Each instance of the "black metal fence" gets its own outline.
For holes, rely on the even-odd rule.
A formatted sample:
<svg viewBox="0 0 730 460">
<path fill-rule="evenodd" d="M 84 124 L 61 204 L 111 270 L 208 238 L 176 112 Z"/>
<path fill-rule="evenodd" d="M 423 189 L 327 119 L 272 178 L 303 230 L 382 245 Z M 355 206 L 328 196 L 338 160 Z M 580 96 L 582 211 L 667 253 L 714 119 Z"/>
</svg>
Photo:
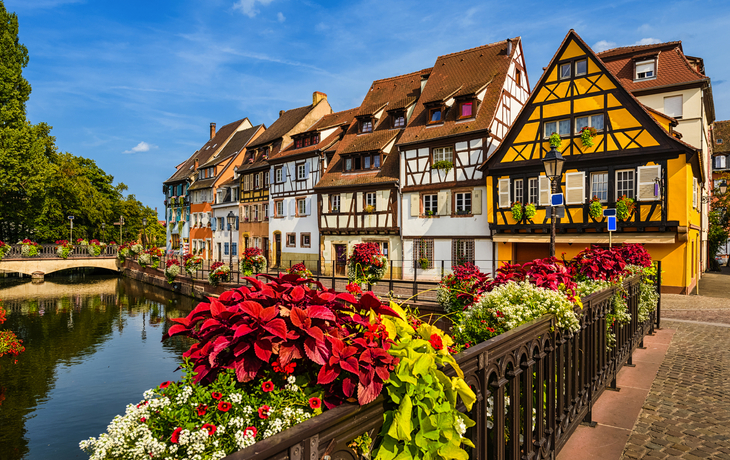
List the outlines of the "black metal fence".
<svg viewBox="0 0 730 460">
<path fill-rule="evenodd" d="M 37 254 L 32 257 L 24 257 L 22 251 L 23 245 L 15 244 L 17 245 L 10 245 L 10 249 L 1 260 L 23 260 L 39 258 L 42 259 L 56 259 L 61 258 L 58 252 L 58 246 L 54 244 L 45 244 L 37 246 L 38 250 Z M 95 255 L 90 245 L 75 245 L 66 258 L 71 259 L 98 258 L 115 258 L 117 254 L 118 245 L 108 245 L 102 248 L 99 255 Z"/>
</svg>

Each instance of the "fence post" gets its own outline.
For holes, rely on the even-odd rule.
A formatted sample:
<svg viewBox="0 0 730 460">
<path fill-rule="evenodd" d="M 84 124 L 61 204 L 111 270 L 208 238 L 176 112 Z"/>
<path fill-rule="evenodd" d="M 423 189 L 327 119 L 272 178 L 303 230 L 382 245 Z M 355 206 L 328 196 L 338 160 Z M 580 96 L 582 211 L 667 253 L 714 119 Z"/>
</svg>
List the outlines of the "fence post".
<svg viewBox="0 0 730 460">
<path fill-rule="evenodd" d="M 444 271 L 445 266 L 445 262 L 443 259 L 441 262 L 441 279 L 443 279 L 445 270 Z"/>
<path fill-rule="evenodd" d="M 332 262 L 332 272 L 331 276 L 332 282 L 332 286 L 331 284 L 332 289 L 335 289 L 336 283 L 335 274 L 336 262 L 334 259 Z"/>
<path fill-rule="evenodd" d="M 657 291 L 659 295 L 658 301 L 656 309 L 656 329 L 660 329 L 661 313 L 661 287 L 662 283 L 661 279 L 662 273 L 662 263 L 660 259 L 657 263 L 657 268 L 656 281 Z"/>
<path fill-rule="evenodd" d="M 417 264 L 417 263 L 414 259 L 414 272 L 413 285 L 412 294 L 414 297 L 414 302 L 417 301 L 417 291 L 418 293 L 417 286 L 417 269 L 418 271 Z"/>
<path fill-rule="evenodd" d="M 390 260 L 390 273 L 389 288 L 389 292 L 392 292 L 393 290 L 393 260 Z"/>
</svg>

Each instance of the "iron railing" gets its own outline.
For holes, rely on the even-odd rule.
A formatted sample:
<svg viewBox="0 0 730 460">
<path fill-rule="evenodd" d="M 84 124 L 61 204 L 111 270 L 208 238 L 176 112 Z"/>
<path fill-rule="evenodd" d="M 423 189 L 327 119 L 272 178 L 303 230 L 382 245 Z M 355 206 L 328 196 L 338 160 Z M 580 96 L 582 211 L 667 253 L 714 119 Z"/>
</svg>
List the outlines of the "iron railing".
<svg viewBox="0 0 730 460">
<path fill-rule="evenodd" d="M 48 244 L 38 245 L 38 252 L 36 256 L 30 257 L 23 257 L 22 252 L 22 245 L 11 245 L 10 251 L 6 253 L 2 260 L 21 260 L 44 259 L 59 259 L 60 257 L 57 252 L 57 245 L 53 244 Z M 103 248 L 99 256 L 95 256 L 90 252 L 92 247 L 88 246 L 74 245 L 74 247 L 67 257 L 69 259 L 102 258 L 115 258 L 117 254 L 118 245 L 108 245 Z"/>
</svg>

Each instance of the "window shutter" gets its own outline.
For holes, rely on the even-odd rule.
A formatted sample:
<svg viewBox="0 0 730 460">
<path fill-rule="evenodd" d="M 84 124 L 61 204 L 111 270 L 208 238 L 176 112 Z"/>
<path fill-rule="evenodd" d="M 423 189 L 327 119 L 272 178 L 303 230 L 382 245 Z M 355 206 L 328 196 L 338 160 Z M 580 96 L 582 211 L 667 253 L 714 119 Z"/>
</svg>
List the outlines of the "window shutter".
<svg viewBox="0 0 730 460">
<path fill-rule="evenodd" d="M 664 113 L 669 116 L 674 117 L 682 117 L 683 113 L 682 107 L 683 103 L 683 98 L 682 94 L 677 96 L 664 97 Z"/>
<path fill-rule="evenodd" d="M 418 217 L 420 213 L 420 197 L 418 193 L 412 193 L 410 196 L 410 216 L 413 217 Z"/>
<path fill-rule="evenodd" d="M 697 185 L 697 180 L 694 176 L 693 179 L 693 208 L 697 208 L 698 207 L 697 202 L 698 202 Z"/>
<path fill-rule="evenodd" d="M 309 161 L 305 161 L 305 178 L 309 178 L 310 172 L 310 165 Z"/>
<path fill-rule="evenodd" d="M 309 197 L 305 199 L 305 215 L 307 215 L 307 216 L 311 214 L 311 198 Z"/>
<path fill-rule="evenodd" d="M 216 219 L 212 219 L 211 224 L 211 229 L 212 231 L 216 231 Z"/>
<path fill-rule="evenodd" d="M 510 179 L 499 179 L 498 184 L 498 190 L 499 208 L 510 208 Z"/>
<path fill-rule="evenodd" d="M 297 216 L 296 201 L 297 200 L 293 199 L 289 201 L 290 205 L 290 209 L 289 212 L 291 216 Z"/>
<path fill-rule="evenodd" d="M 472 192 L 472 214 L 476 215 L 480 215 L 482 212 L 482 206 L 481 189 L 474 189 Z"/>
<path fill-rule="evenodd" d="M 282 168 L 282 177 L 284 181 L 287 181 L 289 177 L 289 169 L 287 164 L 284 164 Z"/>
<path fill-rule="evenodd" d="M 550 205 L 550 195 L 551 191 L 550 184 L 550 180 L 545 176 L 539 176 L 539 206 L 546 206 Z"/>
<path fill-rule="evenodd" d="M 446 215 L 450 214 L 450 197 L 451 193 L 449 189 L 445 191 L 438 191 L 438 215 Z"/>
<path fill-rule="evenodd" d="M 275 182 L 274 168 L 272 168 L 270 169 L 269 178 L 269 182 L 270 184 L 274 184 Z"/>
<path fill-rule="evenodd" d="M 239 229 L 239 219 L 236 219 L 235 222 L 235 230 L 238 231 Z"/>
<path fill-rule="evenodd" d="M 387 192 L 382 190 L 377 192 L 376 193 L 376 209 L 379 211 L 386 211 L 387 209 L 387 202 L 385 196 Z"/>
<path fill-rule="evenodd" d="M 342 213 L 349 213 L 350 211 L 351 203 L 353 194 L 351 193 L 345 193 L 341 195 L 341 197 L 342 203 L 340 211 Z"/>
<path fill-rule="evenodd" d="M 655 179 L 661 177 L 661 167 L 658 165 L 654 165 L 650 166 L 642 166 L 637 168 L 637 180 L 638 184 L 637 191 L 637 201 L 652 201 L 659 200 L 661 194 L 656 194 L 655 186 L 656 184 Z"/>
<path fill-rule="evenodd" d="M 566 204 L 583 204 L 585 201 L 585 173 L 583 172 L 566 173 L 566 195 L 565 200 Z"/>
<path fill-rule="evenodd" d="M 320 194 L 318 200 L 318 204 L 322 211 L 322 213 L 329 212 L 330 212 L 329 199 L 329 195 L 327 194 Z"/>
</svg>

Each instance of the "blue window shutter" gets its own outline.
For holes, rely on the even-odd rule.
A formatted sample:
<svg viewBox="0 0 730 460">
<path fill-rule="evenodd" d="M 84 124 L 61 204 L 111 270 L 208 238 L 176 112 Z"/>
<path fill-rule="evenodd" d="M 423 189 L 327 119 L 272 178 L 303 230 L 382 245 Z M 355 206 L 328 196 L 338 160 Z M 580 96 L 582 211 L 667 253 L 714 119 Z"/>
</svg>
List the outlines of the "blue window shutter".
<svg viewBox="0 0 730 460">
<path fill-rule="evenodd" d="M 310 163 L 307 161 L 305 161 L 305 178 L 308 178 L 310 173 Z"/>
<path fill-rule="evenodd" d="M 235 230 L 239 230 L 239 221 L 238 216 L 236 216 L 235 225 Z"/>
<path fill-rule="evenodd" d="M 283 177 L 284 181 L 288 180 L 289 176 L 289 170 L 288 165 L 285 164 L 283 167 Z"/>
<path fill-rule="evenodd" d="M 211 227 L 212 231 L 216 231 L 216 229 L 217 219 L 213 218 L 212 220 L 211 218 Z"/>
<path fill-rule="evenodd" d="M 311 213 L 311 198 L 306 198 L 305 201 L 305 215 L 310 215 Z"/>
<path fill-rule="evenodd" d="M 275 177 L 274 170 L 272 167 L 270 170 L 270 174 L 269 183 L 270 185 L 275 183 Z"/>
<path fill-rule="evenodd" d="M 231 247 L 231 251 L 233 256 L 237 256 L 237 243 L 233 242 Z"/>
<path fill-rule="evenodd" d="M 230 243 L 226 242 L 224 244 L 224 255 L 228 255 L 229 253 L 229 244 Z"/>
</svg>

